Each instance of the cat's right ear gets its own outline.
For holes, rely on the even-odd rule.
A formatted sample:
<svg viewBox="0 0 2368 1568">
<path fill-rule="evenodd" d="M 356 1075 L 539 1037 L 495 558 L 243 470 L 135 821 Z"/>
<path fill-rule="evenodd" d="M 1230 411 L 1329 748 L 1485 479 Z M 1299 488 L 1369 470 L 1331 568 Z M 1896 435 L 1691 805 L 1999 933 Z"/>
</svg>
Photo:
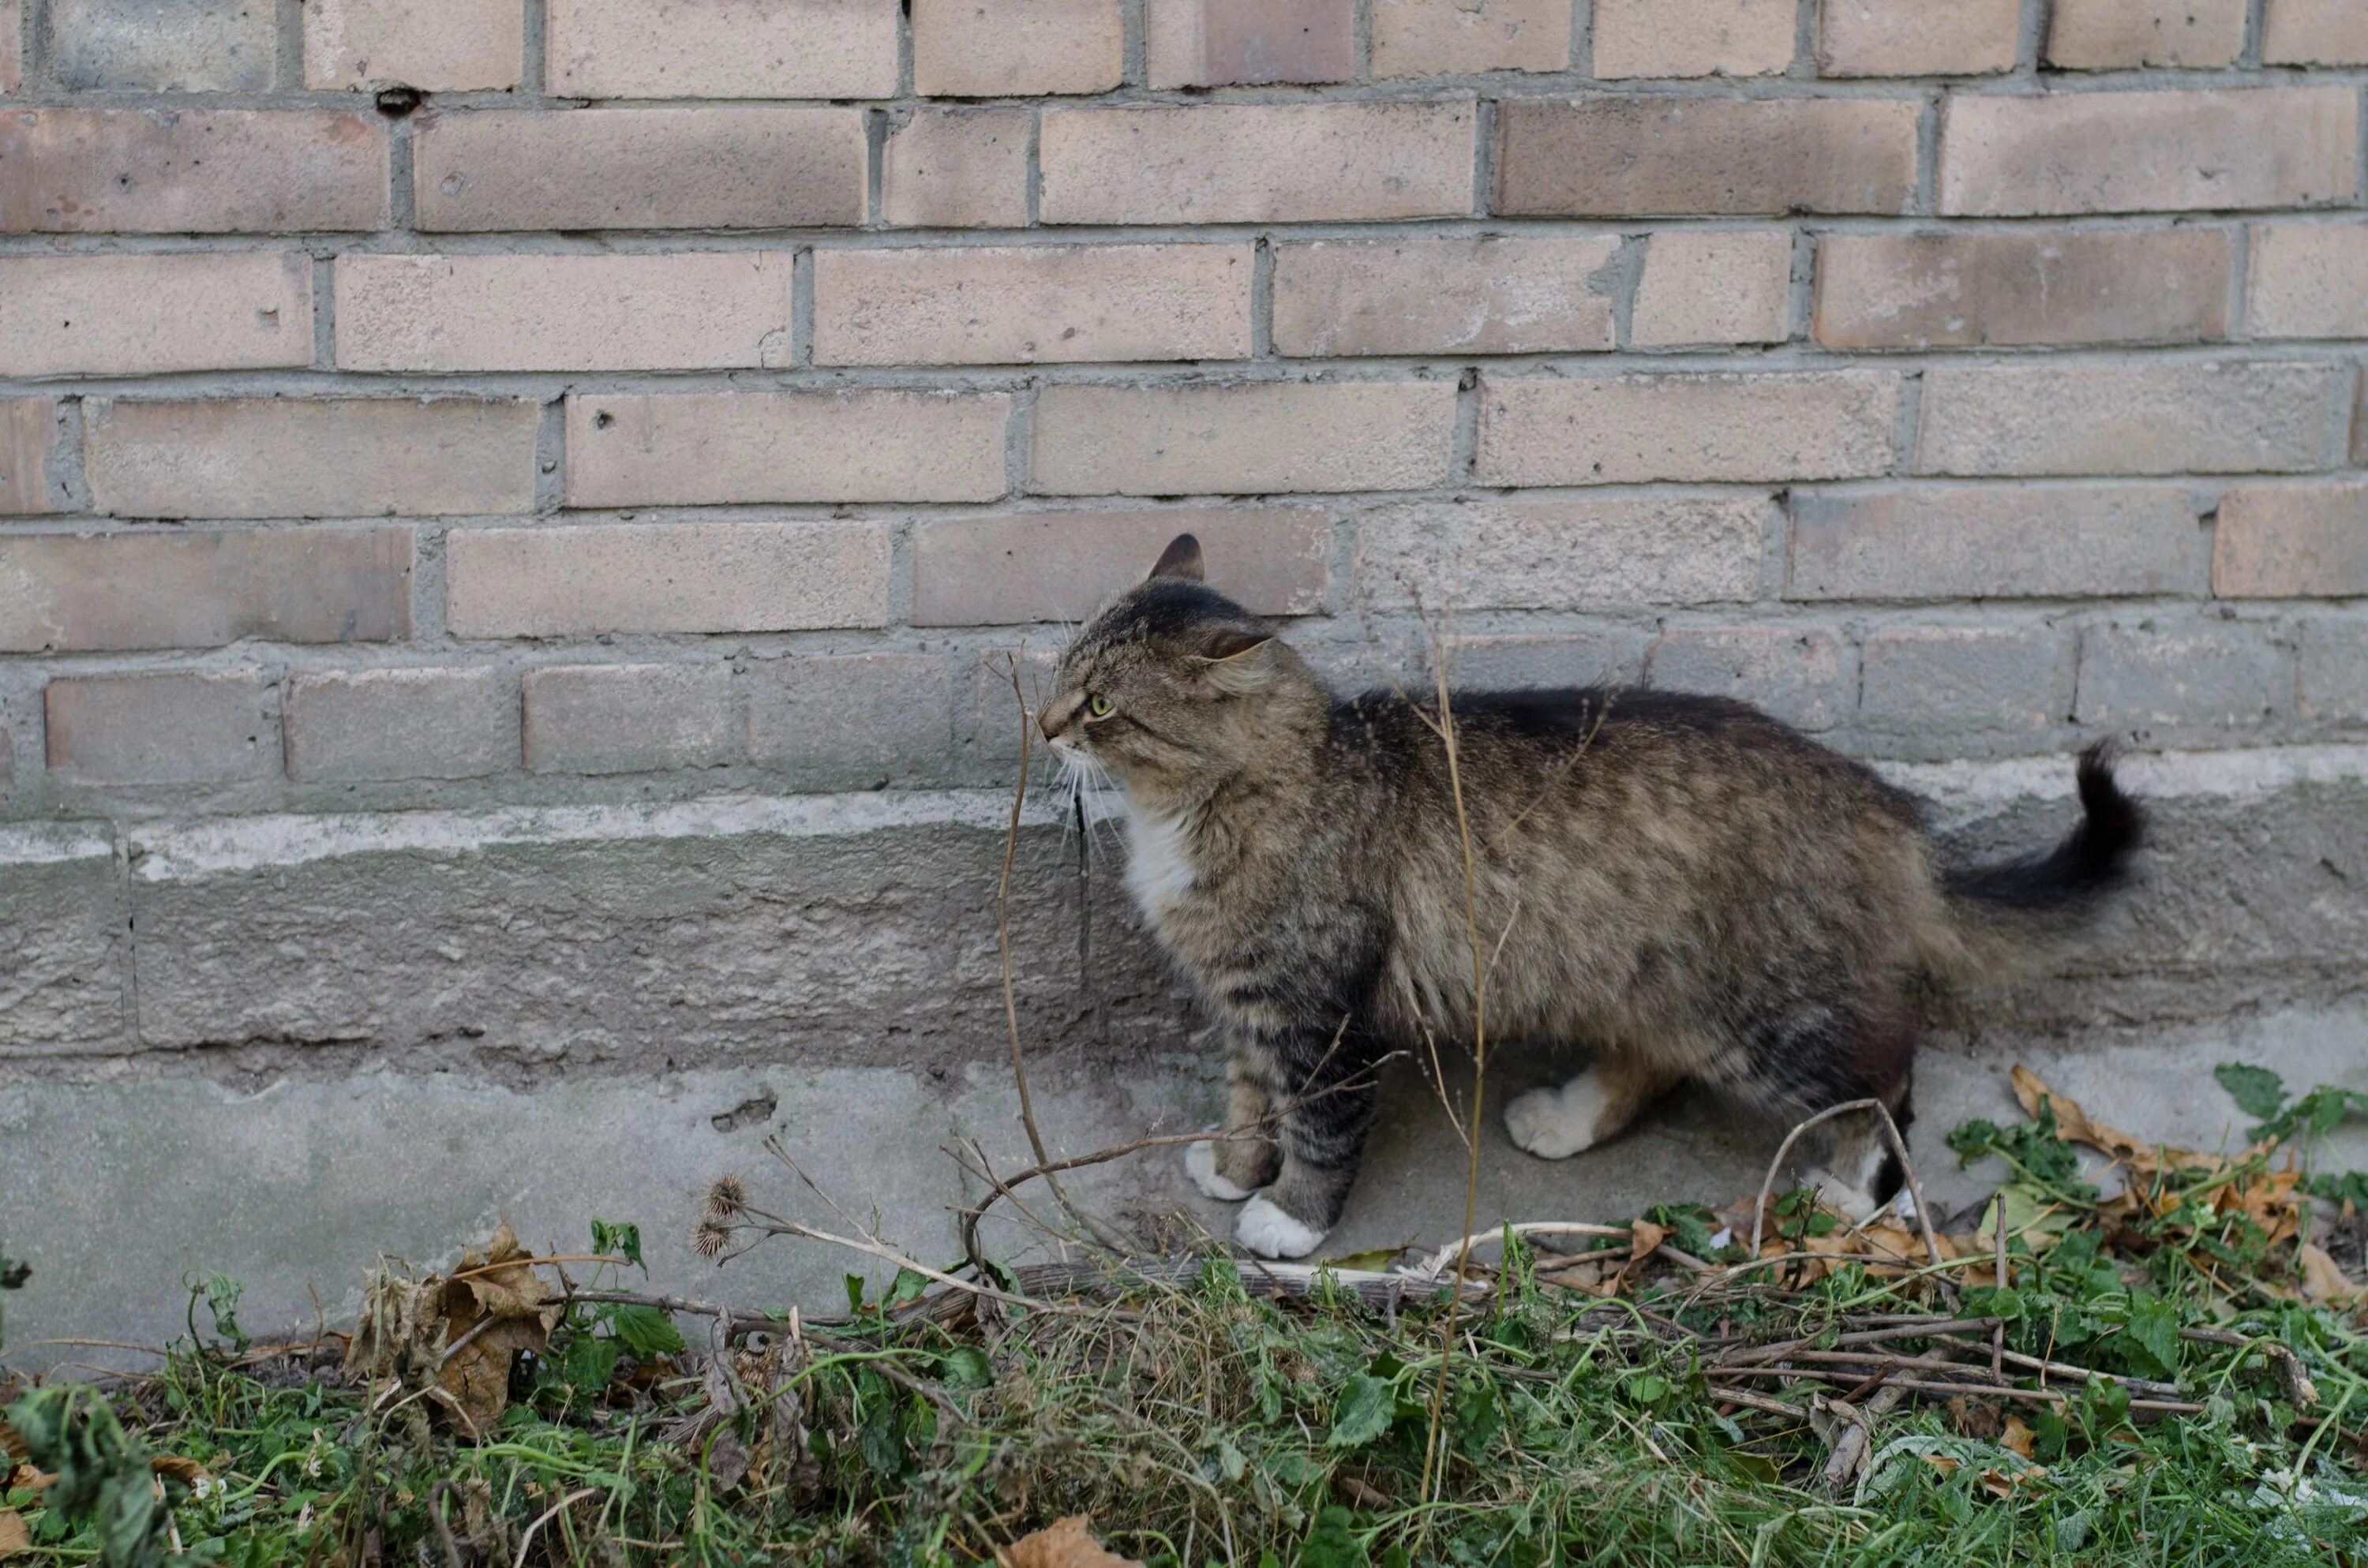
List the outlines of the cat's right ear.
<svg viewBox="0 0 2368 1568">
<path fill-rule="evenodd" d="M 1147 579 L 1178 578 L 1197 582 L 1204 581 L 1204 567 L 1200 545 L 1195 536 L 1188 532 L 1178 535 L 1167 546 L 1151 571 Z"/>
</svg>

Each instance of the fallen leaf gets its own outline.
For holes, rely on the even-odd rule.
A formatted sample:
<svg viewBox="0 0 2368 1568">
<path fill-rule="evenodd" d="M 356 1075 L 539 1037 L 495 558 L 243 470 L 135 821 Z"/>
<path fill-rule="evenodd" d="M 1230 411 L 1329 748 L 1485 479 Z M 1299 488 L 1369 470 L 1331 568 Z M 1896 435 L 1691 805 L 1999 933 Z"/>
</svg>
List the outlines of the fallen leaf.
<svg viewBox="0 0 2368 1568">
<path fill-rule="evenodd" d="M 27 1461 L 15 1466 L 13 1473 L 7 1480 L 10 1489 L 38 1491 L 45 1490 L 58 1480 L 56 1473 L 42 1471 Z"/>
<path fill-rule="evenodd" d="M 2337 1305 L 2347 1305 L 2368 1297 L 2368 1288 L 2351 1282 L 2326 1251 L 2306 1242 L 2298 1249 L 2297 1260 L 2303 1278 L 2305 1293 L 2314 1301 Z"/>
<path fill-rule="evenodd" d="M 2019 1415 L 2009 1415 L 1998 1439 L 1999 1445 L 2025 1460 L 2032 1459 L 2036 1434 Z"/>
<path fill-rule="evenodd" d="M 1371 1249 L 1325 1260 L 1325 1267 L 1337 1269 L 1378 1272 L 1387 1270 L 1406 1249 L 1404 1244 L 1393 1247 Z"/>
<path fill-rule="evenodd" d="M 2045 1471 L 2038 1466 L 2029 1466 L 2009 1473 L 1996 1468 L 1984 1469 L 1978 1479 L 1985 1490 L 2001 1499 L 2009 1497 L 2020 1483 L 2044 1477 Z"/>
<path fill-rule="evenodd" d="M 21 1515 L 13 1509 L 0 1509 L 0 1560 L 31 1549 L 32 1541 L 29 1528 Z"/>
<path fill-rule="evenodd" d="M 519 1351 L 541 1352 L 564 1310 L 533 1270 L 533 1260 L 505 1221 L 483 1251 L 466 1250 L 453 1276 L 409 1279 L 384 1267 L 370 1278 L 360 1319 L 347 1349 L 346 1369 L 376 1382 L 390 1381 L 428 1396 L 427 1403 L 448 1415 L 472 1438 L 489 1431 L 507 1405 L 510 1365 Z"/>
<path fill-rule="evenodd" d="M 1631 1260 L 1641 1260 L 1652 1254 L 1664 1241 L 1668 1233 L 1665 1228 L 1646 1221 L 1637 1220 L 1632 1223 Z"/>
<path fill-rule="evenodd" d="M 1937 1453 L 1926 1453 L 1920 1456 L 1928 1465 L 1942 1475 L 1950 1475 L 1962 1468 L 1961 1461 L 1950 1456 Z"/>
<path fill-rule="evenodd" d="M 13 1426 L 4 1420 L 0 1420 L 0 1456 L 12 1460 L 22 1460 L 28 1451 L 27 1440 Z"/>
<path fill-rule="evenodd" d="M 1057 1520 L 1053 1526 L 1023 1537 L 1008 1548 L 997 1548 L 996 1555 L 1000 1568 L 1144 1568 L 1139 1560 L 1122 1558 L 1106 1549 L 1088 1533 L 1085 1516 L 1069 1516 Z"/>
<path fill-rule="evenodd" d="M 165 1454 L 151 1456 L 149 1463 L 153 1472 L 162 1477 L 193 1486 L 200 1481 L 209 1479 L 209 1472 L 199 1461 L 183 1456 Z"/>
<path fill-rule="evenodd" d="M 2000 1432 L 1999 1415 L 1995 1404 L 1986 1402 L 1978 1403 L 1965 1396 L 1948 1399 L 1946 1405 L 1957 1432 L 1964 1436 L 1985 1440 L 1996 1439 Z"/>
</svg>

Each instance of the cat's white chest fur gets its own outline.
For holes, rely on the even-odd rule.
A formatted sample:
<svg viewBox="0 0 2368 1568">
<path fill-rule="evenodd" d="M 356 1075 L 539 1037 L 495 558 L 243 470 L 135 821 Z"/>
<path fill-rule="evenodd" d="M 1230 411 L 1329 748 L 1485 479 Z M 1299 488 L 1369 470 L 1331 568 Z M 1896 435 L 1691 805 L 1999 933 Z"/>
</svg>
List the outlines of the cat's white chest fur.
<svg viewBox="0 0 2368 1568">
<path fill-rule="evenodd" d="M 1146 921 L 1156 925 L 1193 885 L 1194 872 L 1187 853 L 1187 835 L 1181 819 L 1152 815 L 1130 810 L 1126 812 L 1129 855 L 1125 882 Z"/>
</svg>

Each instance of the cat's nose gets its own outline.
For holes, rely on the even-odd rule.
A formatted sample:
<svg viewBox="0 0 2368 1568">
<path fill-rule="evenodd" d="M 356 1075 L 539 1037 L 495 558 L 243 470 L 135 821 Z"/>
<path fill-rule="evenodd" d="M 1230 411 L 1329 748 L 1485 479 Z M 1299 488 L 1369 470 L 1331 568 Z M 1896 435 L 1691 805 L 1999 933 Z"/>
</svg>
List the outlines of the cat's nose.
<svg viewBox="0 0 2368 1568">
<path fill-rule="evenodd" d="M 1055 739 L 1065 726 L 1064 722 L 1056 721 L 1055 710 L 1048 709 L 1039 717 L 1038 727 L 1048 743 Z"/>
</svg>

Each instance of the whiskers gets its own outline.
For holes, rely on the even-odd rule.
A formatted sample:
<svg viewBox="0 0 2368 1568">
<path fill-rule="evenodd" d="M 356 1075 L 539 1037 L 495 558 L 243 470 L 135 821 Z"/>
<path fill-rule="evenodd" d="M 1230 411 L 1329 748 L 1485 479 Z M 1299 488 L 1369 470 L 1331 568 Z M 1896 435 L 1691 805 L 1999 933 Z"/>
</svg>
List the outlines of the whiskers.
<svg viewBox="0 0 2368 1568">
<path fill-rule="evenodd" d="M 1120 790 L 1105 767 L 1081 751 L 1068 747 L 1054 747 L 1052 752 L 1062 770 L 1056 786 L 1065 802 L 1064 835 L 1075 832 L 1079 822 L 1084 824 L 1089 854 L 1103 847 L 1096 835 L 1096 829 L 1108 836 L 1109 847 L 1114 852 L 1123 847 L 1118 826 Z"/>
</svg>

